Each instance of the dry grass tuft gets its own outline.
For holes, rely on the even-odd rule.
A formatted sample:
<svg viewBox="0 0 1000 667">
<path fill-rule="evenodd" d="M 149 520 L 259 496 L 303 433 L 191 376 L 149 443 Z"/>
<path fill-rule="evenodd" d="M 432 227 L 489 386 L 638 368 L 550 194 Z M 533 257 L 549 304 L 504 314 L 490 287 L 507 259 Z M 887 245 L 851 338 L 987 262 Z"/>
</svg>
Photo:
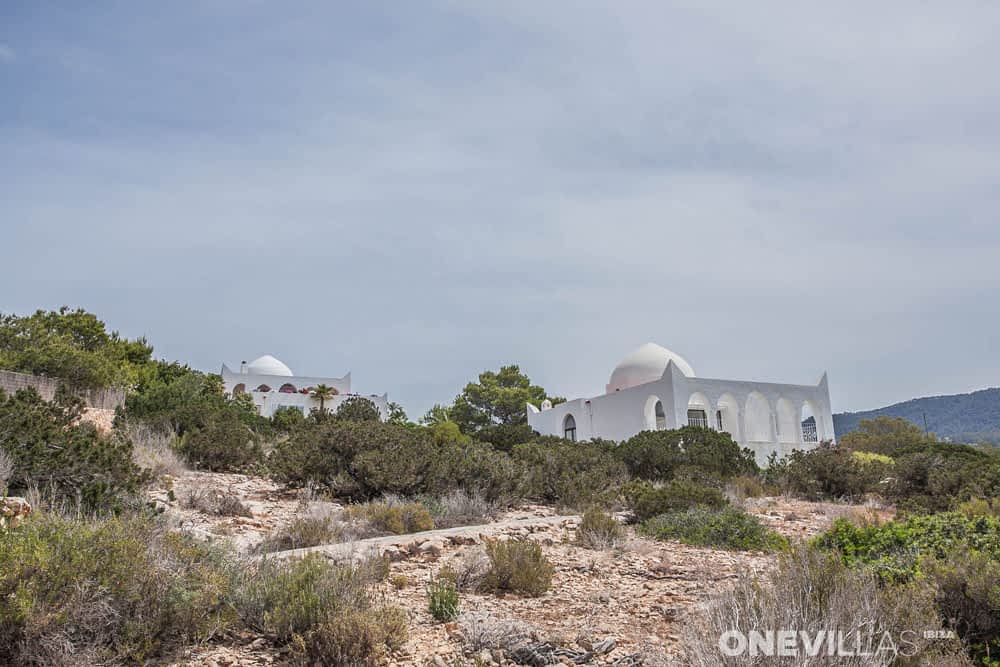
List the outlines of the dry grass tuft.
<svg viewBox="0 0 1000 667">
<path fill-rule="evenodd" d="M 183 458 L 171 447 L 175 436 L 171 431 L 155 428 L 147 424 L 139 423 L 128 423 L 124 429 L 122 435 L 133 442 L 133 459 L 137 466 L 151 471 L 154 479 L 159 479 L 167 475 L 179 478 L 188 468 Z"/>
</svg>

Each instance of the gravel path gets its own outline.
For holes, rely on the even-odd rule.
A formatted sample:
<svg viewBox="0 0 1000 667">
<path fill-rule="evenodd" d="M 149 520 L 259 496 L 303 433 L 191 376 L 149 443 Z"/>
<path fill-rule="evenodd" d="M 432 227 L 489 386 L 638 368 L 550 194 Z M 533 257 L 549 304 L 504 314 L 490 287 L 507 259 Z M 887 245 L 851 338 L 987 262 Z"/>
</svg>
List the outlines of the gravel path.
<svg viewBox="0 0 1000 667">
<path fill-rule="evenodd" d="M 345 560 L 362 558 L 369 555 L 398 552 L 416 553 L 420 552 L 427 553 L 451 544 L 472 544 L 481 542 L 483 537 L 491 537 L 519 535 L 527 536 L 533 533 L 547 531 L 551 528 L 577 524 L 581 518 L 577 515 L 558 515 L 560 516 L 516 518 L 486 524 L 431 530 L 414 533 L 371 538 L 352 542 L 340 543 L 276 552 L 270 555 L 277 558 L 300 557 L 310 553 L 320 553 L 332 560 Z"/>
</svg>

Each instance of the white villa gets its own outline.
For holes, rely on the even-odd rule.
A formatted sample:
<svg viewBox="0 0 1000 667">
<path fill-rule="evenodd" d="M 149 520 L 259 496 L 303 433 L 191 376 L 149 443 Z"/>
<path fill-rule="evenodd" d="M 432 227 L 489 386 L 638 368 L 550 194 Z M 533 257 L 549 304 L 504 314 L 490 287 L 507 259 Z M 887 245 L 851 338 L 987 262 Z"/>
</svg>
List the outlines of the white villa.
<svg viewBox="0 0 1000 667">
<path fill-rule="evenodd" d="M 541 435 L 557 435 L 573 440 L 599 438 L 622 441 L 644 430 L 674 429 L 686 425 L 702 426 L 729 433 L 739 445 L 752 449 L 759 464 L 763 464 L 773 451 L 782 457 L 794 449 L 809 449 L 824 441 L 835 439 L 827 376 L 825 372 L 817 385 L 800 385 L 699 378 L 689 363 L 680 356 L 654 343 L 646 343 L 622 360 L 612 373 L 604 395 L 572 400 L 553 406 L 547 400 L 537 407 L 527 404 L 528 424 Z"/>
<path fill-rule="evenodd" d="M 223 364 L 221 373 L 226 392 L 233 396 L 248 392 L 262 417 L 271 417 L 277 409 L 285 407 L 298 409 L 307 415 L 313 407 L 318 408 L 321 402 L 313 396 L 313 389 L 320 384 L 330 387 L 335 395 L 324 400 L 324 408 L 333 412 L 346 400 L 358 394 L 351 394 L 351 373 L 339 378 L 295 376 L 289 367 L 271 355 L 264 355 L 249 363 L 243 361 L 238 372 L 232 371 L 227 365 Z M 389 411 L 387 394 L 366 396 L 377 408 L 383 420 L 388 419 Z"/>
</svg>

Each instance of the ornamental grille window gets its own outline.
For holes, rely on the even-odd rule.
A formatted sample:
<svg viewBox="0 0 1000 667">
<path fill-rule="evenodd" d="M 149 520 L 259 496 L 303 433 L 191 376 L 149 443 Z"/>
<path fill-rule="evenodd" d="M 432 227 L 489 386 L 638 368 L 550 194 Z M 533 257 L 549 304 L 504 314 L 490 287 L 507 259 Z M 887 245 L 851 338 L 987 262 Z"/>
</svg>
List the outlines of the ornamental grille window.
<svg viewBox="0 0 1000 667">
<path fill-rule="evenodd" d="M 695 426 L 704 428 L 708 428 L 708 419 L 705 411 L 700 409 L 689 409 L 687 414 L 688 416 L 688 424 L 691 426 Z"/>
</svg>

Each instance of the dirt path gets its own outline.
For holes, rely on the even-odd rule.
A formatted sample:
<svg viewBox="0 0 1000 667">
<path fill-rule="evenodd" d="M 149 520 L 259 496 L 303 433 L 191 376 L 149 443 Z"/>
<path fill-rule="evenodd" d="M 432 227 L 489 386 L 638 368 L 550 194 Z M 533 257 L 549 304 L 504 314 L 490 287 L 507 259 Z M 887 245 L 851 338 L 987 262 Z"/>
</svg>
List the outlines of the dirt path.
<svg viewBox="0 0 1000 667">
<path fill-rule="evenodd" d="M 482 542 L 484 537 L 502 537 L 527 536 L 547 532 L 555 528 L 571 528 L 580 522 L 579 515 L 559 515 L 547 517 L 514 518 L 487 524 L 430 530 L 414 533 L 371 538 L 352 542 L 331 544 L 272 553 L 277 558 L 300 557 L 310 553 L 319 553 L 332 560 L 345 560 L 362 558 L 366 556 L 387 554 L 391 560 L 401 560 L 411 555 L 426 555 L 439 556 L 442 550 L 450 546 L 469 545 Z"/>
</svg>

